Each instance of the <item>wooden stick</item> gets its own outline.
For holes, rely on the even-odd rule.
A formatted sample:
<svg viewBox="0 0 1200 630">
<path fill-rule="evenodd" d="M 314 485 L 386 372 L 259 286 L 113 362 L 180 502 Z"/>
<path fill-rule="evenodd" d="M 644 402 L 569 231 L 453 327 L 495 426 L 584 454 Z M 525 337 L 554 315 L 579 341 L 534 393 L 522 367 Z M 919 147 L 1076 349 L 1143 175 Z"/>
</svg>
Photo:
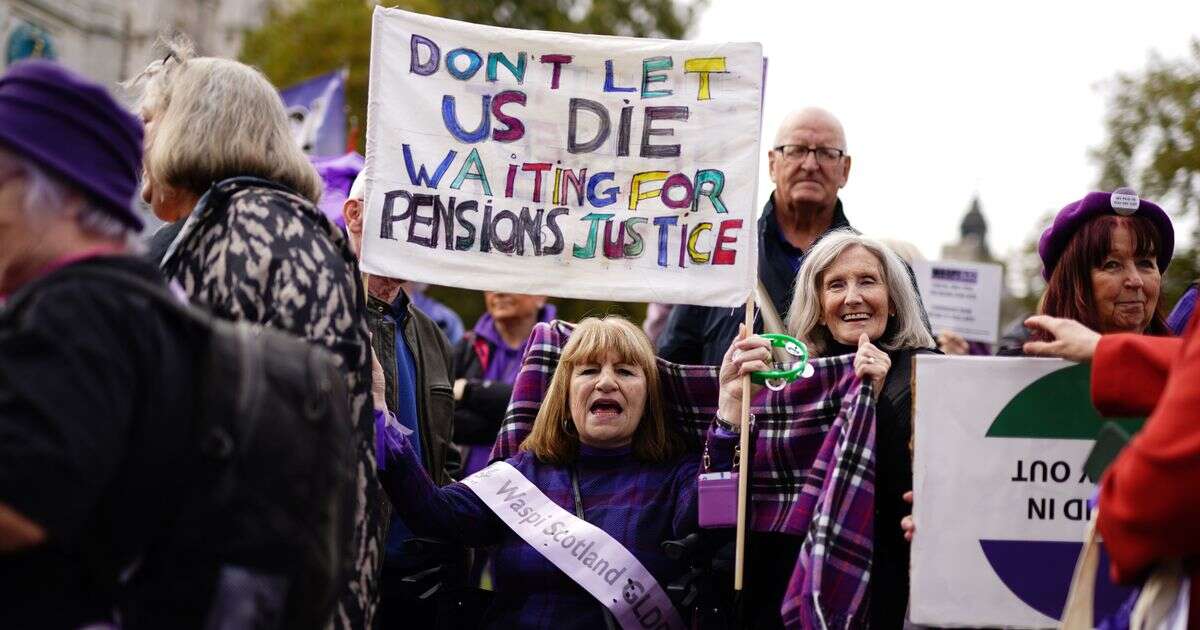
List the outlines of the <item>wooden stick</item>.
<svg viewBox="0 0 1200 630">
<path fill-rule="evenodd" d="M 747 506 L 749 498 L 748 483 L 750 475 L 750 434 L 749 417 L 751 384 L 749 374 L 742 376 L 742 392 L 739 443 L 739 476 L 738 489 L 734 584 L 734 591 L 743 590 L 747 520 Z M 745 306 L 745 325 L 747 334 L 753 334 L 754 317 L 754 292 L 750 293 Z"/>
</svg>

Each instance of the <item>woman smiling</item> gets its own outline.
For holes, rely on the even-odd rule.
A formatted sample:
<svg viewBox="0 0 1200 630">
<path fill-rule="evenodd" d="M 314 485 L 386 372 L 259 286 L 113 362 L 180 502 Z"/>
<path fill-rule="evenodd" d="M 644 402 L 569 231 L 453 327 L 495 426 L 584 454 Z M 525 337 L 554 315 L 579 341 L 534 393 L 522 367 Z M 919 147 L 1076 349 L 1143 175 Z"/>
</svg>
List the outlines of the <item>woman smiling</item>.
<svg viewBox="0 0 1200 630">
<path fill-rule="evenodd" d="M 934 340 L 924 324 L 918 299 L 903 262 L 881 242 L 844 230 L 828 234 L 812 248 L 798 272 L 788 326 L 791 335 L 805 341 L 814 357 L 855 353 L 854 367 L 858 377 L 871 380 L 877 400 L 876 420 L 875 521 L 870 589 L 871 627 L 902 627 L 908 599 L 909 546 L 896 524 L 910 511 L 902 496 L 912 488 L 911 435 L 911 385 L 913 355 L 936 352 Z"/>
<path fill-rule="evenodd" d="M 1073 319 L 1102 334 L 1129 332 L 1157 335 L 1170 335 L 1160 308 L 1162 275 L 1172 258 L 1174 239 L 1173 226 L 1167 214 L 1153 202 L 1142 200 L 1126 189 L 1111 193 L 1093 192 L 1063 208 L 1040 238 L 1038 251 L 1043 263 L 1043 273 L 1048 285 L 1038 314 Z"/>
</svg>

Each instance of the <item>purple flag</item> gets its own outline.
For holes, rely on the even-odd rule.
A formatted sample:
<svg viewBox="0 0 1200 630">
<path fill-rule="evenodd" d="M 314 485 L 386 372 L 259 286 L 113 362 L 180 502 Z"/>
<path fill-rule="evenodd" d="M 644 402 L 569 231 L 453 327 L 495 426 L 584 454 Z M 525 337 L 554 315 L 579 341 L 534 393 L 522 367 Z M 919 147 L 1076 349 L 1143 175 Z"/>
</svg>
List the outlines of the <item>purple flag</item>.
<svg viewBox="0 0 1200 630">
<path fill-rule="evenodd" d="M 364 157 L 356 152 L 350 152 L 336 157 L 312 157 L 311 161 L 324 182 L 324 188 L 319 207 L 339 227 L 346 227 L 342 212 L 342 208 L 355 179 L 364 166 Z"/>
<path fill-rule="evenodd" d="M 346 152 L 347 140 L 345 105 L 345 83 L 349 70 L 342 69 L 319 76 L 281 90 L 280 95 L 286 108 L 294 137 L 307 154 L 318 156 L 337 156 Z"/>
</svg>

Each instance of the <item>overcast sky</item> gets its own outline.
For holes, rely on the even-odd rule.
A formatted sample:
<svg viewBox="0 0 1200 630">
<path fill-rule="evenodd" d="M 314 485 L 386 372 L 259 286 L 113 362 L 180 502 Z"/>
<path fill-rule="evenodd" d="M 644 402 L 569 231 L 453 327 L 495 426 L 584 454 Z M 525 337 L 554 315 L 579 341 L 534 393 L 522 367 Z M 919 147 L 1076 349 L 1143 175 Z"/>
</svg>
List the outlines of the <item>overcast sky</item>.
<svg viewBox="0 0 1200 630">
<path fill-rule="evenodd" d="M 1045 211 L 1059 208 L 1094 188 L 1099 168 L 1088 158 L 1088 149 L 1102 144 L 1107 85 L 1117 72 L 1143 68 L 1152 49 L 1170 58 L 1185 55 L 1189 39 L 1200 34 L 1200 1 L 1084 2 L 879 2 L 712 0 L 694 37 L 703 41 L 760 41 L 769 60 L 763 132 L 765 150 L 786 112 L 807 103 L 827 107 L 843 121 L 854 166 L 842 196 L 852 225 L 870 234 L 910 240 L 928 257 L 937 258 L 943 243 L 957 239 L 959 223 L 974 193 L 978 193 L 989 225 L 989 245 L 999 258 L 1020 247 Z M 772 188 L 764 169 L 759 205 Z"/>
</svg>

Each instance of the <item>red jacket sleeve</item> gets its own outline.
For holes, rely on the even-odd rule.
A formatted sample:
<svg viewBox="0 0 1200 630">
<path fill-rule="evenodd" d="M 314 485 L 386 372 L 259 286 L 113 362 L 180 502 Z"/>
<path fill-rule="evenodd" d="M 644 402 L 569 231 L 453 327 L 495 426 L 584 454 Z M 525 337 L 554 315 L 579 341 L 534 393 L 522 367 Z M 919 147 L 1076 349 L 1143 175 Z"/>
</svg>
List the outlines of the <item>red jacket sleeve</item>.
<svg viewBox="0 0 1200 630">
<path fill-rule="evenodd" d="M 1098 344 L 1092 361 L 1091 382 L 1091 394 L 1093 403 L 1103 416 L 1148 416 L 1162 395 L 1172 360 L 1177 356 L 1183 344 L 1182 338 L 1157 337 L 1128 333 L 1103 335 Z"/>
<path fill-rule="evenodd" d="M 1200 318 L 1193 318 L 1170 368 L 1161 397 L 1144 427 L 1113 463 L 1102 479 L 1098 525 L 1111 557 L 1114 578 L 1123 581 L 1137 578 L 1159 560 L 1200 555 L 1200 445 Z M 1125 367 L 1131 377 L 1142 369 L 1153 367 L 1151 363 L 1129 365 Z M 1159 344 L 1166 340 L 1149 340 Z"/>
</svg>

